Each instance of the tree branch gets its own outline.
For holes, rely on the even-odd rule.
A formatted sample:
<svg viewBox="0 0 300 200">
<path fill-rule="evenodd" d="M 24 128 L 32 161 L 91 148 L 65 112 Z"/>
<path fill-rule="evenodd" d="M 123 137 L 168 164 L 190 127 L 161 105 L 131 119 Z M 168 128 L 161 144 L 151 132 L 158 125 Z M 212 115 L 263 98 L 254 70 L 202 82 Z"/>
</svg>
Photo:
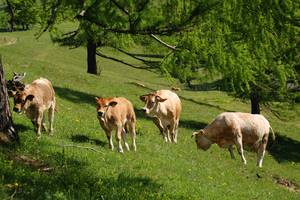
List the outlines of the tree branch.
<svg viewBox="0 0 300 200">
<path fill-rule="evenodd" d="M 124 8 L 114 0 L 111 0 L 111 1 L 115 6 L 129 17 L 130 17 L 130 15 L 128 11 L 129 10 L 127 10 Z"/>
<path fill-rule="evenodd" d="M 166 47 L 175 51 L 176 50 L 176 46 L 171 46 L 173 45 L 167 44 L 167 43 L 163 41 L 158 37 L 153 34 L 150 34 L 150 37 L 154 39 L 158 42 Z"/>
</svg>

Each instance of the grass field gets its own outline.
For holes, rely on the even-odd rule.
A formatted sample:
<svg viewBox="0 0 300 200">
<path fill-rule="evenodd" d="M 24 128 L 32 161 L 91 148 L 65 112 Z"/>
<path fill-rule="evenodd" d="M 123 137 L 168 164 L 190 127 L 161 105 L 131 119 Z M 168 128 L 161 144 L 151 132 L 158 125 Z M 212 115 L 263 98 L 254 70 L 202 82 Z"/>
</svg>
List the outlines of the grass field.
<svg viewBox="0 0 300 200">
<path fill-rule="evenodd" d="M 94 97 L 124 96 L 134 103 L 136 110 L 142 106 L 139 96 L 153 90 L 168 88 L 179 83 L 169 81 L 158 73 L 129 67 L 106 59 L 97 59 L 102 69 L 101 76 L 90 75 L 86 73 L 86 53 L 84 48 L 70 49 L 52 44 L 48 35 L 44 34 L 38 41 L 33 37 L 33 32 L 0 33 L 0 37 L 17 38 L 15 44 L 8 45 L 0 44 L 0 49 L 7 78 L 11 78 L 13 72 L 27 72 L 26 84 L 39 77 L 45 77 L 52 81 L 57 95 L 58 110 L 54 122 L 55 130 L 53 138 L 43 133 L 41 140 L 37 141 L 31 122 L 23 115 L 13 114 L 15 124 L 19 129 L 21 144 L 15 148 L 0 148 L 0 199 L 140 199 L 295 199 L 300 199 L 300 190 L 282 186 L 292 183 L 300 186 L 300 105 L 291 106 L 283 104 L 273 105 L 275 109 L 283 116 L 281 121 L 269 112 L 262 111 L 270 122 L 277 135 L 277 143 L 266 153 L 262 170 L 256 167 L 256 154 L 248 150 L 245 154 L 248 164 L 244 166 L 236 153 L 237 160 L 231 160 L 227 150 L 221 149 L 215 145 L 206 152 L 197 151 L 195 142 L 191 137 L 192 132 L 203 127 L 221 112 L 228 111 L 250 112 L 249 102 L 244 102 L 234 98 L 221 91 L 195 91 L 183 90 L 178 92 L 183 104 L 178 140 L 178 144 L 166 144 L 150 119 L 137 112 L 137 152 L 127 152 L 123 154 L 109 150 L 106 137 L 97 120 Z M 73 145 L 93 148 L 97 151 L 74 147 L 61 147 L 64 145 Z M 125 57 L 110 51 L 109 53 L 114 53 L 121 59 L 132 61 Z M 136 86 L 136 82 L 145 84 L 146 88 Z"/>
</svg>

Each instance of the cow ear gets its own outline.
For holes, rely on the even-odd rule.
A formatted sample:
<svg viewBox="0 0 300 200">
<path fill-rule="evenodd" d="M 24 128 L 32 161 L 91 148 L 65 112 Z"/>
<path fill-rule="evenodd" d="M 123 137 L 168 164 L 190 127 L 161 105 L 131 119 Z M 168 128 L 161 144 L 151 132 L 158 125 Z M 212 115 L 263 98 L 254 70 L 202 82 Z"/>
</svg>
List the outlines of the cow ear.
<svg viewBox="0 0 300 200">
<path fill-rule="evenodd" d="M 163 102 L 167 100 L 168 99 L 165 99 L 157 95 L 155 97 L 158 102 Z"/>
<path fill-rule="evenodd" d="M 190 137 L 192 138 L 200 133 L 197 132 L 193 132 L 192 136 Z"/>
<path fill-rule="evenodd" d="M 28 95 L 26 98 L 26 100 L 32 101 L 34 97 L 34 95 Z"/>
<path fill-rule="evenodd" d="M 149 95 L 142 95 L 141 97 L 140 95 L 140 100 L 144 102 L 146 102 L 146 97 Z"/>
<path fill-rule="evenodd" d="M 116 101 L 112 101 L 109 103 L 110 104 L 108 105 L 113 107 L 117 105 L 117 102 Z"/>
<path fill-rule="evenodd" d="M 202 129 L 198 132 L 200 135 L 204 135 L 204 130 Z"/>
<path fill-rule="evenodd" d="M 95 98 L 96 103 L 99 99 L 98 97 L 95 97 Z"/>
</svg>

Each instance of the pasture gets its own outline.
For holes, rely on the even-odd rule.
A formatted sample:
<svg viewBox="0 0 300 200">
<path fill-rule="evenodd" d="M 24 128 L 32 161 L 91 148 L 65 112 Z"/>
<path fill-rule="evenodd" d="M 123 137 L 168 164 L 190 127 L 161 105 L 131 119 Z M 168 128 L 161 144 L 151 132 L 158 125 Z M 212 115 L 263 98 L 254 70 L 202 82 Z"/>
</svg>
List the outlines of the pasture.
<svg viewBox="0 0 300 200">
<path fill-rule="evenodd" d="M 23 82 L 29 83 L 40 77 L 48 78 L 53 83 L 57 99 L 57 110 L 54 121 L 54 136 L 51 137 L 44 133 L 38 142 L 31 123 L 24 115 L 13 114 L 14 122 L 19 130 L 20 145 L 10 149 L 1 148 L 0 157 L 0 199 L 173 199 L 300 199 L 300 105 L 274 104 L 272 108 L 281 113 L 282 119 L 278 119 L 270 112 L 266 110 L 262 112 L 270 122 L 277 136 L 276 142 L 266 154 L 262 169 L 256 167 L 256 153 L 249 151 L 244 152 L 248 163 L 245 167 L 235 149 L 236 160 L 231 160 L 229 152 L 214 145 L 207 152 L 197 151 L 195 141 L 191 137 L 192 132 L 206 126 L 220 113 L 226 111 L 250 112 L 250 103 L 232 97 L 221 91 L 213 90 L 192 91 L 183 89 L 177 92 L 184 104 L 179 127 L 178 144 L 165 143 L 151 120 L 138 111 L 143 105 L 138 96 L 154 90 L 180 86 L 176 81 L 172 81 L 153 71 L 132 68 L 110 60 L 98 58 L 101 69 L 101 76 L 86 74 L 86 52 L 84 48 L 70 49 L 53 44 L 46 33 L 38 41 L 34 37 L 34 31 L 26 32 L 0 33 L 0 38 L 6 37 L 15 42 L 7 45 L 1 39 L 0 48 L 7 80 L 11 78 L 14 71 L 28 73 Z M 137 118 L 137 152 L 130 151 L 123 154 L 109 150 L 107 139 L 96 118 L 95 96 L 122 96 L 128 98 L 135 106 Z M 129 58 L 106 48 L 105 53 L 115 54 L 118 58 L 132 62 Z M 81 147 L 92 147 L 95 151 Z M 141 87 L 135 83 L 145 84 Z"/>
</svg>

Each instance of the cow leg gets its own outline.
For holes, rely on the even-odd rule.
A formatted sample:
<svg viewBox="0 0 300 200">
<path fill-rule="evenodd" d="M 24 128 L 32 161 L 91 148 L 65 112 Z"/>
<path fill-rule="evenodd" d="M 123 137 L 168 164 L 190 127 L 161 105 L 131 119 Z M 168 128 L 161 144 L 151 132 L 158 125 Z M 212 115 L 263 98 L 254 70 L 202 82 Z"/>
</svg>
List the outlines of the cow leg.
<svg viewBox="0 0 300 200">
<path fill-rule="evenodd" d="M 129 132 L 131 136 L 132 142 L 132 146 L 135 152 L 136 150 L 136 139 L 135 141 L 136 137 L 135 122 L 129 122 L 128 124 Z"/>
<path fill-rule="evenodd" d="M 242 134 L 240 133 L 238 133 L 236 137 L 237 137 L 236 140 L 236 144 L 237 148 L 242 160 L 245 165 L 247 164 L 247 162 L 244 156 L 243 147 L 242 138 Z"/>
<path fill-rule="evenodd" d="M 234 152 L 233 151 L 233 147 L 231 144 L 228 148 L 228 149 L 230 153 L 231 159 L 235 159 Z"/>
<path fill-rule="evenodd" d="M 112 151 L 114 148 L 114 147 L 112 139 L 112 131 L 106 130 L 105 131 L 109 144 L 109 147 Z"/>
<path fill-rule="evenodd" d="M 50 130 L 49 134 L 52 135 L 53 135 L 53 124 L 54 118 L 55 104 L 55 100 L 52 104 L 52 105 L 49 109 L 48 113 L 48 117 Z"/>
<path fill-rule="evenodd" d="M 169 130 L 170 135 L 169 138 L 171 135 L 171 139 L 170 143 L 171 141 L 175 143 L 178 141 L 175 142 L 175 136 L 176 126 L 176 122 L 174 122 L 175 120 L 172 122 L 171 122 Z"/>
<path fill-rule="evenodd" d="M 36 121 L 37 125 L 37 129 L 36 134 L 37 134 L 37 138 L 38 140 L 41 136 L 41 129 L 43 116 L 43 112 L 39 111 L 38 112 Z"/>
<path fill-rule="evenodd" d="M 121 124 L 117 126 L 116 135 L 116 139 L 118 143 L 118 151 L 121 153 L 123 153 L 123 150 L 121 142 L 121 137 L 123 130 L 123 128 Z"/>
<path fill-rule="evenodd" d="M 48 130 L 46 126 L 45 117 L 45 112 L 43 115 L 42 123 L 42 127 L 47 133 L 48 131 Z"/>
<path fill-rule="evenodd" d="M 266 134 L 265 136 L 264 134 L 262 141 L 261 141 L 257 151 L 257 165 L 258 167 L 262 167 L 263 157 L 264 159 L 265 150 L 267 145 L 268 139 L 268 134 Z"/>
<path fill-rule="evenodd" d="M 160 132 L 161 135 L 164 135 L 164 132 L 163 134 L 164 130 L 164 129 L 161 122 L 159 118 L 155 117 L 152 118 L 152 119 L 154 123 L 158 128 Z"/>
<path fill-rule="evenodd" d="M 179 120 L 176 120 L 176 123 L 174 133 L 174 142 L 177 143 L 178 127 L 179 127 Z"/>
<path fill-rule="evenodd" d="M 130 151 L 130 149 L 128 143 L 126 141 L 126 132 L 124 128 L 122 130 L 122 139 L 125 146 L 128 151 Z"/>
</svg>

